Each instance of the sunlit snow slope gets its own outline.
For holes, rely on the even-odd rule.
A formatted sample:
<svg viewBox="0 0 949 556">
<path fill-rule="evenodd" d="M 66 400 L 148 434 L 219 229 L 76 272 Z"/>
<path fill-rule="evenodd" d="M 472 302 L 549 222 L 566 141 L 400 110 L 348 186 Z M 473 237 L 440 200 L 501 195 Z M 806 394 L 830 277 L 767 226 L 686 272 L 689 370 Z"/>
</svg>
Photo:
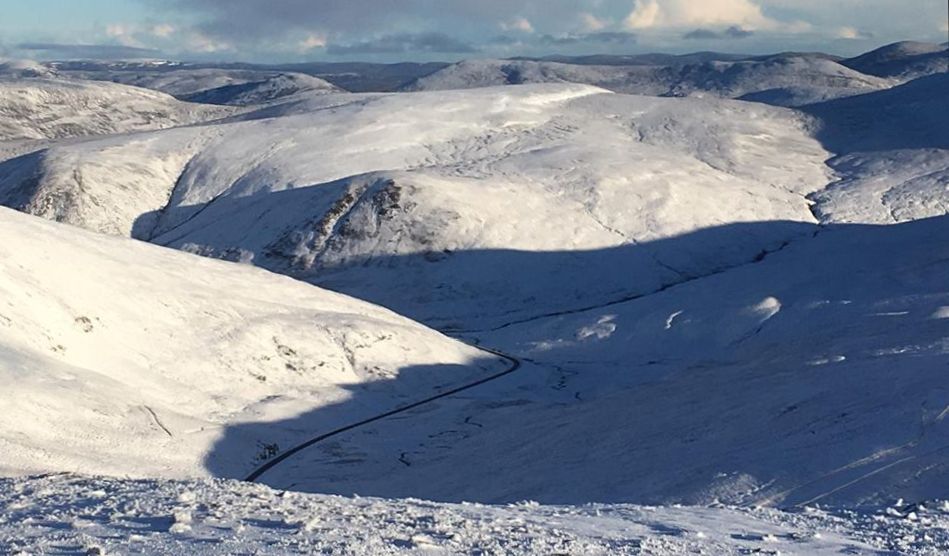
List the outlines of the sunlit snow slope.
<svg viewBox="0 0 949 556">
<path fill-rule="evenodd" d="M 125 239 L 107 237 L 0 208 L 0 407 L 0 471 L 7 473 L 62 471 L 148 476 L 242 475 L 275 451 L 300 440 L 301 432 L 276 426 L 225 434 L 228 427 L 300 416 L 319 407 L 323 411 L 304 428 L 334 427 L 504 368 L 491 357 L 380 308 L 260 270 L 209 260 Z M 357 403 L 343 403 L 357 395 Z"/>
<path fill-rule="evenodd" d="M 228 109 L 181 102 L 168 95 L 154 91 L 110 83 L 49 78 L 29 78 L 25 79 L 0 79 L 0 141 L 31 139 L 59 139 L 71 137 L 120 133 L 163 128 L 203 121 L 229 114 Z"/>
<path fill-rule="evenodd" d="M 605 66 L 572 64 L 542 61 L 508 60 L 468 60 L 457 63 L 405 86 L 404 91 L 428 91 L 537 83 L 586 83 L 622 93 L 669 96 L 703 95 L 746 99 L 782 106 L 795 106 L 888 87 L 887 80 L 848 68 L 824 56 L 787 54 L 733 61 L 707 61 L 699 63 L 666 66 L 660 65 Z"/>
<path fill-rule="evenodd" d="M 749 261 L 801 232 L 792 224 L 771 227 L 759 234 L 709 236 L 706 244 L 682 251 L 675 235 L 736 222 L 775 220 L 813 222 L 806 196 L 828 183 L 827 153 L 809 133 L 811 119 L 789 110 L 750 103 L 710 99 L 672 99 L 619 95 L 580 85 L 540 85 L 450 92 L 358 96 L 322 94 L 316 108 L 297 104 L 265 112 L 268 117 L 138 135 L 132 141 L 105 139 L 55 147 L 0 165 L 0 200 L 9 206 L 90 229 L 132 236 L 197 253 L 251 263 L 361 296 L 438 326 L 464 328 L 494 325 L 524 316 L 648 292 L 716 268 Z M 533 265 L 522 265 L 518 252 L 538 253 Z"/>
</svg>

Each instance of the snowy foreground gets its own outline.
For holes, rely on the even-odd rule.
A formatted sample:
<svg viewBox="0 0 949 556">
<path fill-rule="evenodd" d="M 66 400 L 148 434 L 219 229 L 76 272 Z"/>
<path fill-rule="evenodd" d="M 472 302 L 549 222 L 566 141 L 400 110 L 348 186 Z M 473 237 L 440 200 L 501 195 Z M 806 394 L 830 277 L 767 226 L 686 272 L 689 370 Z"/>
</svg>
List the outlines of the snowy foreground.
<svg viewBox="0 0 949 556">
<path fill-rule="evenodd" d="M 529 502 L 503 506 L 434 503 L 411 499 L 393 501 L 303 494 L 232 481 L 172 481 L 101 479 L 66 475 L 0 480 L 0 552 L 7 554 L 281 554 L 657 554 L 940 554 L 949 549 L 949 504 L 943 502 L 893 507 L 871 512 L 826 510 L 814 506 L 791 512 L 762 508 L 609 505 L 543 506 Z"/>
</svg>

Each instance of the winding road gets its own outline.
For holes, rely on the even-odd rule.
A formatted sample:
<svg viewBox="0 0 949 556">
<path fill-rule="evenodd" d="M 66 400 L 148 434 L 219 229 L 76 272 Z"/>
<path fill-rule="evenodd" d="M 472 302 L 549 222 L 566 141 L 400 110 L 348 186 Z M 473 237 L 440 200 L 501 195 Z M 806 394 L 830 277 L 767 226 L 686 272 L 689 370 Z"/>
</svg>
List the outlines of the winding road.
<svg viewBox="0 0 949 556">
<path fill-rule="evenodd" d="M 521 360 L 507 354 L 473 344 L 473 347 L 506 360 L 510 363 L 510 367 L 503 371 L 483 378 L 476 381 L 432 396 L 372 417 L 333 430 L 312 438 L 284 452 L 268 461 L 248 475 L 244 480 L 250 482 L 255 482 L 267 472 L 288 459 L 320 442 L 352 430 L 411 410 L 434 401 L 448 397 L 496 380 L 511 374 L 518 370 L 521 366 Z"/>
<path fill-rule="evenodd" d="M 267 472 L 297 454 L 325 440 L 372 423 L 403 413 L 435 401 L 446 398 L 507 376 L 518 370 L 522 364 L 521 360 L 508 354 L 478 345 L 476 341 L 465 341 L 473 347 L 506 360 L 510 363 L 509 368 L 502 372 L 491 375 L 478 380 L 389 411 L 333 430 L 314 437 L 284 452 L 263 464 L 243 480 L 254 483 Z M 487 330 L 455 330 L 442 332 L 459 339 L 457 334 L 497 331 L 511 326 L 553 317 L 579 313 L 608 307 L 629 302 L 688 283 L 750 264 L 758 264 L 771 255 L 781 251 L 793 243 L 789 240 L 781 243 L 777 248 L 763 250 L 753 260 L 739 264 L 704 275 L 687 277 L 680 281 L 667 284 L 651 292 L 634 294 L 598 304 L 543 314 L 510 322 Z M 821 232 L 821 226 L 814 233 L 804 237 L 814 238 Z"/>
</svg>

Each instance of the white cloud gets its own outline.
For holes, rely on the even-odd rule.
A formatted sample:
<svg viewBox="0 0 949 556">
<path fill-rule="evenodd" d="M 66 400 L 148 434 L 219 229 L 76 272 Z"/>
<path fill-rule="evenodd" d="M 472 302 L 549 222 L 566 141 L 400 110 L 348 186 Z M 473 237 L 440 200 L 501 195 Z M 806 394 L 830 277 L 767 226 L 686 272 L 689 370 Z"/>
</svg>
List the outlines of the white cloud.
<svg viewBox="0 0 949 556">
<path fill-rule="evenodd" d="M 109 24 L 106 28 L 106 34 L 111 37 L 118 37 L 126 35 L 130 33 L 130 27 L 123 24 Z"/>
<path fill-rule="evenodd" d="M 589 13 L 581 13 L 580 18 L 583 30 L 591 32 L 600 31 L 609 26 L 609 23 L 605 20 L 597 17 Z"/>
<path fill-rule="evenodd" d="M 325 48 L 327 45 L 327 37 L 323 34 L 320 33 L 316 34 L 311 34 L 298 43 L 299 50 L 305 52 L 319 48 Z"/>
<path fill-rule="evenodd" d="M 840 27 L 837 34 L 838 38 L 849 39 L 856 39 L 860 37 L 860 32 L 856 29 L 852 27 L 847 26 L 843 27 Z"/>
<path fill-rule="evenodd" d="M 657 0 L 637 0 L 634 9 L 628 16 L 624 22 L 625 26 L 632 29 L 639 29 L 650 28 L 656 26 L 660 23 L 662 16 L 662 10 Z"/>
<path fill-rule="evenodd" d="M 106 25 L 106 35 L 124 46 L 139 47 L 145 46 L 135 37 L 135 30 L 133 26 L 119 23 Z"/>
<path fill-rule="evenodd" d="M 861 34 L 856 28 L 848 26 L 844 26 L 839 28 L 837 34 L 837 38 L 848 39 L 856 39 L 860 38 Z"/>
<path fill-rule="evenodd" d="M 766 29 L 775 27 L 777 23 L 763 15 L 759 5 L 750 0 L 636 0 L 634 8 L 624 21 L 626 27 L 632 29 L 646 29 L 660 27 L 681 27 L 738 26 L 751 29 Z"/>
<path fill-rule="evenodd" d="M 519 31 L 527 33 L 534 33 L 534 27 L 530 21 L 523 17 L 518 17 L 509 21 L 503 22 L 500 25 L 501 29 L 507 31 Z"/>
<path fill-rule="evenodd" d="M 166 38 L 173 34 L 176 30 L 174 26 L 167 24 L 158 24 L 151 27 L 149 31 L 151 35 L 161 38 Z"/>
<path fill-rule="evenodd" d="M 215 40 L 200 32 L 192 32 L 187 41 L 189 49 L 196 52 L 205 53 L 212 53 L 233 50 L 233 47 L 227 42 Z"/>
</svg>

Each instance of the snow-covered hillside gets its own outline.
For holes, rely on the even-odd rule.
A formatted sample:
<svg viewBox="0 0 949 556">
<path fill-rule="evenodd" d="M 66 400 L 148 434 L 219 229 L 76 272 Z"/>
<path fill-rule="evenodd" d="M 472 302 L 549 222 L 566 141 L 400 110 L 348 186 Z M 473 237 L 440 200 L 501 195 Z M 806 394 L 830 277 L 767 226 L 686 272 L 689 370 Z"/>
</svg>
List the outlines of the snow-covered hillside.
<svg viewBox="0 0 949 556">
<path fill-rule="evenodd" d="M 922 76 L 949 72 L 949 51 L 946 44 L 939 44 L 904 41 L 885 46 L 859 56 L 841 61 L 843 65 L 868 75 L 897 78 L 903 80 L 907 80 Z"/>
<path fill-rule="evenodd" d="M 258 81 L 250 81 L 245 83 L 224 85 L 220 87 L 205 90 L 180 97 L 184 100 L 203 103 L 242 106 L 258 105 L 281 101 L 286 101 L 291 98 L 306 95 L 334 93 L 338 93 L 342 90 L 319 78 L 301 74 L 280 74 Z"/>
<path fill-rule="evenodd" d="M 816 214 L 825 222 L 852 222 L 885 223 L 900 222 L 949 213 L 949 87 L 949 74 L 941 73 L 917 79 L 891 89 L 804 107 L 805 111 L 817 117 L 822 126 L 817 135 L 828 149 L 840 155 L 828 162 L 841 178 L 813 197 Z"/>
<path fill-rule="evenodd" d="M 181 102 L 168 95 L 144 89 L 108 83 L 46 78 L 14 79 L 2 78 L 0 82 L 0 142 L 29 139 L 52 139 L 121 133 L 166 128 L 208 120 L 229 115 L 230 109 Z"/>
<path fill-rule="evenodd" d="M 57 76 L 57 72 L 52 68 L 43 63 L 32 60 L 18 59 L 8 59 L 0 58 L 0 79 L 10 79 L 33 78 L 45 77 L 50 78 Z"/>
<path fill-rule="evenodd" d="M 45 65 L 61 74 L 78 78 L 118 82 L 163 91 L 175 96 L 191 94 L 224 86 L 263 81 L 279 75 L 292 74 L 313 76 L 322 79 L 340 89 L 357 92 L 390 92 L 419 77 L 430 74 L 449 65 L 443 62 L 429 62 L 425 63 L 405 62 L 391 64 L 363 62 L 310 62 L 273 65 L 165 62 L 99 62 L 86 60 L 78 61 L 50 62 Z"/>
<path fill-rule="evenodd" d="M 709 234 L 705 245 L 682 252 L 675 235 L 730 223 L 769 220 L 813 222 L 806 195 L 823 187 L 829 179 L 824 160 L 829 156 L 808 133 L 809 119 L 789 111 L 751 103 L 710 99 L 666 99 L 609 94 L 591 87 L 567 84 L 445 92 L 326 98 L 333 108 L 241 122 L 140 135 L 127 145 L 108 139 L 58 147 L 0 165 L 0 199 L 9 206 L 103 232 L 126 234 L 205 255 L 244 261 L 352 293 L 442 327 L 489 326 L 524 316 L 591 304 L 620 295 L 637 295 L 718 268 L 750 260 L 800 233 L 794 224 L 777 226 L 760 235 Z M 537 254 L 531 267 L 521 265 L 521 252 Z"/>
<path fill-rule="evenodd" d="M 299 454 L 261 478 L 276 488 L 389 497 L 415 496 L 445 501 L 470 500 L 492 503 L 530 499 L 546 503 L 610 502 L 780 505 L 887 505 L 900 498 L 917 502 L 949 494 L 949 420 L 945 373 L 949 359 L 949 241 L 949 215 L 891 226 L 843 225 L 826 227 L 759 261 L 636 299 L 470 334 L 484 344 L 500 348 L 530 363 L 520 374 L 440 407 L 438 413 L 371 425 Z M 731 225 L 734 235 L 753 234 L 778 222 Z M 704 231 L 682 236 L 682 244 L 704 245 Z M 340 473 L 339 460 L 357 456 L 361 463 Z M 532 265 L 530 254 L 523 254 L 522 266 Z"/>
<path fill-rule="evenodd" d="M 71 471 L 142 476 L 242 475 L 275 453 L 302 440 L 312 429 L 337 426 L 503 369 L 501 361 L 380 308 L 256 269 L 204 259 L 138 242 L 87 232 L 0 208 L 0 381 L 4 386 L 0 393 L 0 473 Z M 304 419 L 293 429 L 267 424 L 287 418 Z"/>
<path fill-rule="evenodd" d="M 804 55 L 778 55 L 755 59 L 732 61 L 714 61 L 664 66 L 637 65 L 627 66 L 608 65 L 600 66 L 524 60 L 474 60 L 460 62 L 405 86 L 408 91 L 459 89 L 530 83 L 561 82 L 585 83 L 624 93 L 669 96 L 683 96 L 707 94 L 729 98 L 742 98 L 783 106 L 796 106 L 883 88 L 888 84 L 881 78 L 862 74 L 825 57 Z"/>
<path fill-rule="evenodd" d="M 301 93 L 317 94 L 327 92 L 341 92 L 338 88 L 320 78 L 298 73 L 263 70 L 183 67 L 157 70 L 152 68 L 79 70 L 64 70 L 64 74 L 78 78 L 110 81 L 163 92 L 185 101 L 241 106 L 265 103 Z"/>
<path fill-rule="evenodd" d="M 264 82 L 279 75 L 277 72 L 237 69 L 213 68 L 186 68 L 155 70 L 147 68 L 124 69 L 71 70 L 64 73 L 81 78 L 109 81 L 160 91 L 179 98 L 186 97 L 225 87 Z"/>
</svg>

